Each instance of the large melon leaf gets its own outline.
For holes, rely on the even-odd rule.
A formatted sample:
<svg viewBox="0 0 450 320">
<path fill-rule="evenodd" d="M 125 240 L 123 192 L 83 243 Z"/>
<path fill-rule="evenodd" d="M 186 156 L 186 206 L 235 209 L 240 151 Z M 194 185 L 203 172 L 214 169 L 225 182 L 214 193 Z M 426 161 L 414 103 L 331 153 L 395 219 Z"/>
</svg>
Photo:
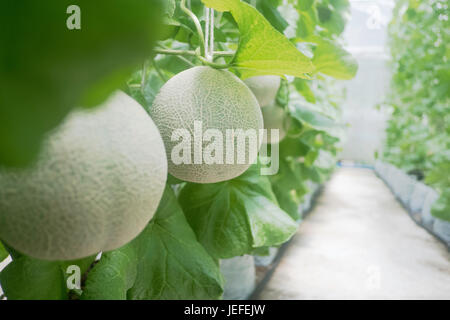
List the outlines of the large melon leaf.
<svg viewBox="0 0 450 320">
<path fill-rule="evenodd" d="M 279 208 L 267 177 L 261 176 L 258 165 L 254 165 L 243 174 L 233 180 L 212 184 L 199 184 L 189 183 L 182 190 L 179 197 L 180 203 L 190 224 L 195 232 L 199 241 L 201 242 L 211 255 L 217 258 L 228 258 L 249 253 L 254 249 L 259 247 L 279 245 L 287 241 L 297 231 L 297 224 L 288 214 Z"/>
<path fill-rule="evenodd" d="M 219 299 L 222 294 L 223 280 L 217 263 L 205 250 L 197 240 L 195 234 L 189 226 L 170 187 L 166 187 L 166 189 L 156 214 L 144 231 L 134 241 L 119 249 L 105 253 L 100 261 L 88 275 L 86 286 L 82 298 L 87 299 Z"/>
<path fill-rule="evenodd" d="M 308 78 L 305 74 L 313 71 L 314 69 L 309 58 L 304 55 L 281 33 L 274 28 L 264 17 L 258 10 L 246 3 L 239 0 L 202 0 L 205 5 L 220 11 L 230 11 L 233 17 L 237 22 L 240 33 L 240 37 L 238 49 L 232 62 L 232 64 L 238 71 L 243 79 L 253 76 L 267 74 L 284 76 L 285 75 L 290 75 L 303 78 Z"/>
<path fill-rule="evenodd" d="M 69 275 L 67 272 L 69 266 L 74 265 L 80 267 L 80 276 L 86 271 L 94 260 L 95 256 L 88 257 L 81 260 L 60 262 L 56 261 L 45 261 L 29 257 L 17 253 L 13 255 L 13 261 L 6 266 L 4 270 L 0 273 L 0 283 L 6 297 L 10 300 L 59 300 L 68 299 L 69 295 L 69 290 L 67 287 L 67 279 Z"/>
</svg>

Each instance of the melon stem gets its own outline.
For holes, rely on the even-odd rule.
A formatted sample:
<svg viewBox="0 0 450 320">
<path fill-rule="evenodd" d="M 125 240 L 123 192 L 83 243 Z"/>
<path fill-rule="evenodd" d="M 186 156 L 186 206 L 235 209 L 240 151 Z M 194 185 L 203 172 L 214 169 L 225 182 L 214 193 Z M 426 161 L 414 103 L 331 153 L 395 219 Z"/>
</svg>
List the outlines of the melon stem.
<svg viewBox="0 0 450 320">
<path fill-rule="evenodd" d="M 190 10 L 186 7 L 186 0 L 181 0 L 180 6 L 181 10 L 187 14 L 192 20 L 193 21 L 197 31 L 200 41 L 201 52 L 203 52 L 205 48 L 204 36 L 200 22 L 196 15 Z"/>
<path fill-rule="evenodd" d="M 196 51 L 192 50 L 180 50 L 161 48 L 155 48 L 153 51 L 158 54 L 175 55 L 177 55 L 198 56 L 199 55 Z M 214 51 L 214 56 L 217 57 L 230 57 L 235 55 L 235 51 Z"/>
<path fill-rule="evenodd" d="M 232 64 L 224 64 L 212 62 L 201 56 L 197 56 L 197 57 L 203 64 L 211 67 L 217 69 L 224 69 L 228 68 L 232 66 Z"/>
<path fill-rule="evenodd" d="M 216 69 L 224 69 L 228 68 L 232 66 L 232 64 L 225 64 L 217 63 L 210 61 L 204 57 L 199 53 L 195 51 L 189 50 L 178 50 L 170 49 L 156 48 L 155 47 L 154 52 L 159 54 L 176 55 L 180 56 L 184 55 L 193 56 L 197 57 L 204 65 L 207 65 L 212 67 Z M 215 56 L 232 56 L 235 54 L 234 52 L 218 51 L 213 54 L 218 54 Z"/>
</svg>

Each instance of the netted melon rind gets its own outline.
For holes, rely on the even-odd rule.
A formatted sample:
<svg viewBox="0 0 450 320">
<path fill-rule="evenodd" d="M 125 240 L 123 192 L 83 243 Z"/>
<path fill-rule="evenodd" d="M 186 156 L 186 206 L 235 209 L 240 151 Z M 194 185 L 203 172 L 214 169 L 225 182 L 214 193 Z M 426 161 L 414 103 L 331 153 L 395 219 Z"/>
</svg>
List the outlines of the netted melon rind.
<svg viewBox="0 0 450 320">
<path fill-rule="evenodd" d="M 0 169 L 0 238 L 17 250 L 35 258 L 50 260 L 72 260 L 117 248 L 127 243 L 140 233 L 155 213 L 163 192 L 167 175 L 167 163 L 163 142 L 155 124 L 138 103 L 121 91 L 113 95 L 103 105 L 91 110 L 81 110 L 71 113 L 62 125 L 49 134 L 44 144 L 38 162 L 28 169 Z"/>
</svg>

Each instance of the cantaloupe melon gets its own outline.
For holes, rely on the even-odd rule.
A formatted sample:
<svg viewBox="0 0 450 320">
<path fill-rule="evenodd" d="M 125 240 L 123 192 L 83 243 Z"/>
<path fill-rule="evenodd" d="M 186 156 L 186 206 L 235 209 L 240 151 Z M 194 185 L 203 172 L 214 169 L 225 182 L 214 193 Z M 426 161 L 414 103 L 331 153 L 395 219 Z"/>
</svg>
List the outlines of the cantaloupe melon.
<svg viewBox="0 0 450 320">
<path fill-rule="evenodd" d="M 257 76 L 249 78 L 244 81 L 247 86 L 251 89 L 258 101 L 261 107 L 272 105 L 275 101 L 276 96 L 279 89 L 281 80 L 279 76 L 267 75 L 263 76 Z"/>
<path fill-rule="evenodd" d="M 288 128 L 290 124 L 286 114 L 282 108 L 275 104 L 276 105 L 267 106 L 262 108 L 262 112 L 264 121 L 264 127 L 267 131 L 267 137 L 265 136 L 262 143 L 267 143 L 272 144 L 281 142 L 285 138 Z M 271 134 L 271 129 L 279 129 L 278 137 Z"/>
<path fill-rule="evenodd" d="M 194 122 L 201 122 L 202 132 L 206 132 L 209 129 L 215 129 L 222 133 L 224 147 L 226 139 L 226 131 L 231 129 L 254 130 L 258 136 L 259 130 L 263 128 L 263 121 L 260 108 L 255 97 L 247 86 L 238 78 L 229 71 L 214 69 L 210 67 L 202 66 L 192 68 L 184 71 L 171 78 L 161 89 L 155 98 L 150 111 L 150 115 L 159 129 L 165 144 L 169 166 L 169 172 L 178 179 L 200 183 L 211 183 L 228 180 L 241 175 L 256 159 L 249 150 L 248 145 L 241 153 L 245 153 L 246 162 L 240 165 L 236 159 L 233 163 L 226 163 L 226 151 L 230 152 L 230 148 L 224 148 L 223 152 L 222 163 L 207 164 L 204 160 L 199 163 L 194 163 Z M 176 129 L 184 129 L 188 130 L 192 138 L 189 157 L 191 162 L 176 163 L 172 156 L 172 152 L 181 140 L 173 139 L 172 135 Z M 231 144 L 237 153 L 237 140 L 235 139 Z M 206 147 L 209 143 L 204 141 L 202 146 Z M 262 139 L 258 139 L 258 150 Z"/>
<path fill-rule="evenodd" d="M 103 105 L 93 109 L 77 110 L 69 115 L 62 125 L 48 135 L 38 161 L 31 167 L 24 169 L 0 169 L 0 238 L 15 249 L 32 257 L 49 260 L 72 260 L 117 248 L 127 243 L 139 234 L 154 215 L 163 192 L 167 175 L 167 163 L 163 142 L 157 129 L 150 117 L 137 102 L 122 92 L 116 92 Z"/>
</svg>

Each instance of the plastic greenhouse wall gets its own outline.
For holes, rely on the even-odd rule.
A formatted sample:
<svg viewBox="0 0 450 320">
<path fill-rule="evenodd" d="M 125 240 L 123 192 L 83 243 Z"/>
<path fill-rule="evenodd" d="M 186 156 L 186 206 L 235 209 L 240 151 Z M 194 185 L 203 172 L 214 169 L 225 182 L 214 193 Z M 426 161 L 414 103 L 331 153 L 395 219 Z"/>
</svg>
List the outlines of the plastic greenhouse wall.
<svg viewBox="0 0 450 320">
<path fill-rule="evenodd" d="M 389 57 L 386 34 L 387 25 L 391 18 L 391 10 L 394 5 L 393 1 L 379 1 L 375 2 L 361 1 L 352 1 L 351 18 L 344 34 L 344 40 L 350 51 L 357 60 L 359 65 L 359 72 L 355 78 L 343 84 L 346 91 L 346 99 L 343 110 L 343 123 L 348 126 L 346 138 L 342 146 L 341 159 L 349 159 L 361 163 L 373 164 L 375 160 L 375 153 L 381 150 L 384 142 L 386 123 L 388 116 L 385 111 L 377 110 L 376 105 L 382 102 L 383 98 L 388 91 L 391 74 L 387 64 Z"/>
</svg>

